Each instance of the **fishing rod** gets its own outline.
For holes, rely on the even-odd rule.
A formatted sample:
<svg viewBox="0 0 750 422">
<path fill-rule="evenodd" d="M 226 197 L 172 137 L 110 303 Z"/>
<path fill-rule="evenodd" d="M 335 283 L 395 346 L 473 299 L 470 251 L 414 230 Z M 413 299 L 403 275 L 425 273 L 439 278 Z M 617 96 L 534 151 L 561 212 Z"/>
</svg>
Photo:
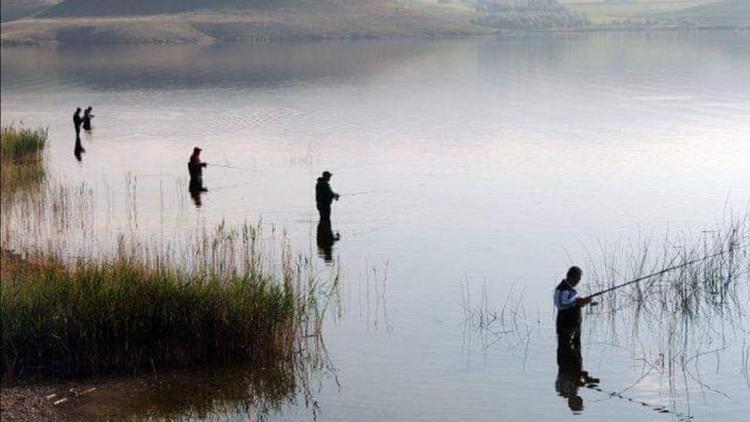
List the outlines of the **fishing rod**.
<svg viewBox="0 0 750 422">
<path fill-rule="evenodd" d="M 367 191 L 355 192 L 342 194 L 338 195 L 341 197 L 354 196 L 372 194 L 384 193 L 388 193 L 390 191 L 381 190 L 379 191 Z"/>
<path fill-rule="evenodd" d="M 248 168 L 240 167 L 229 165 L 223 165 L 211 163 L 206 163 L 208 166 L 215 167 L 227 168 L 232 169 L 248 171 L 255 171 L 253 170 Z"/>
<path fill-rule="evenodd" d="M 729 251 L 721 251 L 717 253 L 699 258 L 663 269 L 654 273 L 643 276 L 619 285 L 614 286 L 592 294 L 587 297 L 593 298 L 604 294 L 645 280 L 657 276 L 664 274 L 671 271 L 689 266 L 697 263 L 723 255 L 729 252 L 733 252 L 734 248 L 730 246 Z"/>
</svg>

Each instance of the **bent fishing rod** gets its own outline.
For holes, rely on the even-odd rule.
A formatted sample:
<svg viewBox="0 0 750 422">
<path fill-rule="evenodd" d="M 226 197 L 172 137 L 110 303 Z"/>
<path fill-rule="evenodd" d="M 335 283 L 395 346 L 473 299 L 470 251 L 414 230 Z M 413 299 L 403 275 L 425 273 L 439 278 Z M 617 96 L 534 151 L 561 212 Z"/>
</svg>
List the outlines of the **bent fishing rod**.
<svg viewBox="0 0 750 422">
<path fill-rule="evenodd" d="M 657 276 L 664 274 L 671 271 L 685 267 L 720 256 L 725 254 L 734 252 L 735 248 L 731 247 L 726 251 L 721 251 L 717 253 L 699 258 L 663 269 L 654 273 L 649 274 L 635 279 L 619 285 L 614 286 L 592 294 L 588 296 L 590 299 L 604 294 L 648 279 Z"/>
</svg>

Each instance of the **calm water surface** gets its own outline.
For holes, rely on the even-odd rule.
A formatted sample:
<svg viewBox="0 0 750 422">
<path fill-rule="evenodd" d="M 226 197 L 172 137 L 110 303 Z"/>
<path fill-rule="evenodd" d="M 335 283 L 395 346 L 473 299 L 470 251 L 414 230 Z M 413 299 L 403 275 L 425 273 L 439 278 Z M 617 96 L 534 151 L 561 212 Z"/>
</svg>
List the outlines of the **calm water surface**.
<svg viewBox="0 0 750 422">
<path fill-rule="evenodd" d="M 750 380 L 747 369 L 750 341 L 746 319 L 701 351 L 711 352 L 690 362 L 690 372 L 644 371 L 644 345 L 629 344 L 630 329 L 622 328 L 622 343 L 613 347 L 612 334 L 593 329 L 584 336 L 584 365 L 601 380 L 602 392 L 581 388 L 584 410 L 575 415 L 554 389 L 557 374 L 551 290 L 571 263 L 584 264 L 601 244 L 662 236 L 666 231 L 697 234 L 710 229 L 729 212 L 746 212 L 750 192 L 750 33 L 603 34 L 430 42 L 355 42 L 245 46 L 134 47 L 103 49 L 2 49 L 2 120 L 49 127 L 48 174 L 75 187 L 84 181 L 101 205 L 108 195 L 124 195 L 128 178 L 136 183 L 139 232 L 168 237 L 195 222 L 209 226 L 258 220 L 286 231 L 298 252 L 317 254 L 313 183 L 323 169 L 333 171 L 332 187 L 345 196 L 333 206 L 333 229 L 341 235 L 332 252 L 347 277 L 342 293 L 343 316 L 327 325 L 324 339 L 339 383 L 323 374 L 315 391 L 319 421 L 417 421 L 676 420 L 688 414 L 701 421 L 744 420 L 750 408 Z M 486 298 L 488 309 L 500 310 L 510 294 L 522 329 L 488 346 L 467 324 L 463 305 Z M 206 193 L 197 209 L 187 192 L 186 162 L 194 144 L 204 148 L 204 161 L 237 169 L 209 165 L 205 172 Z M 82 162 L 74 158 L 73 108 L 90 104 L 95 111 L 94 133 L 82 135 Z M 104 244 L 126 226 L 125 207 L 116 207 L 92 229 Z M 301 398 L 270 414 L 273 420 L 309 420 L 313 415 Z M 607 395 L 622 390 L 624 398 Z"/>
</svg>

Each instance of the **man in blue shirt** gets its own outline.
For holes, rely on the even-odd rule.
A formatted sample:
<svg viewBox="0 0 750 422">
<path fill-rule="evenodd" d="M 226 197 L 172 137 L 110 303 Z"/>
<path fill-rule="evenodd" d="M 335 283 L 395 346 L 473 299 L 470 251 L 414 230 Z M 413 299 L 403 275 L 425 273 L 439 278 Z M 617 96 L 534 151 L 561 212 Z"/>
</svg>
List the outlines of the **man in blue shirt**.
<svg viewBox="0 0 750 422">
<path fill-rule="evenodd" d="M 572 380 L 573 384 L 598 383 L 597 379 L 590 377 L 587 372 L 583 370 L 582 363 L 580 337 L 581 325 L 581 308 L 591 302 L 591 297 L 580 297 L 574 287 L 581 281 L 582 271 L 577 265 L 569 268 L 565 278 L 556 286 L 554 294 L 554 303 L 557 309 L 556 330 L 558 338 L 557 361 L 559 368 L 558 383 L 565 384 L 560 381 L 565 379 Z M 570 404 L 571 410 L 582 410 L 582 402 L 580 406 L 575 399 L 576 395 L 565 396 L 559 387 L 558 392 L 569 399 L 573 399 Z"/>
</svg>

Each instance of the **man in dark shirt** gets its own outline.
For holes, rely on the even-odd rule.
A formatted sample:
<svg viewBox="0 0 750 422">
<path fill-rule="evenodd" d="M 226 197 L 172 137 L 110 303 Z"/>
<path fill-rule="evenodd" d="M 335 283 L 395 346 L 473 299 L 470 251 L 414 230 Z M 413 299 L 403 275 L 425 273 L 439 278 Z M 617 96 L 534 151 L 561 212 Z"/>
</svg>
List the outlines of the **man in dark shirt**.
<svg viewBox="0 0 750 422">
<path fill-rule="evenodd" d="M 83 121 L 80 115 L 81 110 L 79 106 L 75 112 L 73 117 L 73 121 L 75 129 L 76 135 L 80 135 L 81 126 Z"/>
<path fill-rule="evenodd" d="M 203 186 L 202 175 L 202 171 L 208 164 L 201 161 L 200 156 L 202 149 L 198 147 L 194 147 L 193 153 L 190 157 L 188 164 L 190 179 L 189 189 L 191 193 L 196 192 L 205 192 L 208 190 Z"/>
<path fill-rule="evenodd" d="M 333 192 L 329 184 L 330 179 L 332 175 L 329 171 L 323 171 L 322 176 L 317 179 L 316 188 L 316 205 L 320 215 L 320 220 L 330 220 L 331 206 L 333 199 L 338 200 L 339 196 L 337 193 Z"/>
</svg>

